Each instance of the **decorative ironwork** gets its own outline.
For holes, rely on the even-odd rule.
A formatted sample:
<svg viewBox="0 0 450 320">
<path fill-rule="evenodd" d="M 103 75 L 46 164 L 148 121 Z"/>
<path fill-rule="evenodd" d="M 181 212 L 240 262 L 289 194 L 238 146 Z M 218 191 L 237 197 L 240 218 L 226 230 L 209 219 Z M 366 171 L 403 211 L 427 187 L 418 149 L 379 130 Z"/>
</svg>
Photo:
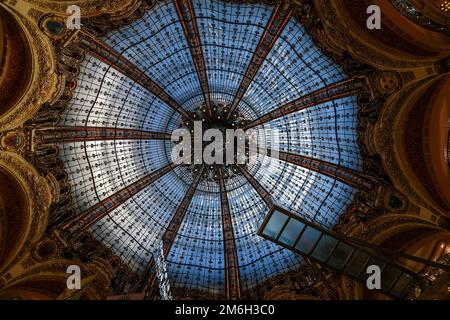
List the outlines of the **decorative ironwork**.
<svg viewBox="0 0 450 320">
<path fill-rule="evenodd" d="M 268 149 L 268 155 L 277 154 L 278 159 L 303 167 L 333 178 L 346 184 L 363 191 L 369 193 L 374 190 L 376 190 L 379 185 L 378 181 L 373 178 L 351 169 L 343 167 L 339 165 L 321 160 L 281 151 L 275 151 Z"/>
<path fill-rule="evenodd" d="M 164 234 L 162 238 L 162 252 L 166 257 L 169 252 L 177 234 L 182 222 L 191 202 L 200 181 L 205 170 L 205 166 L 202 166 L 184 197 L 177 209 Z M 156 274 L 153 274 L 149 279 L 145 287 L 145 295 L 148 299 L 152 294 L 154 287 Z M 150 274 L 155 265 L 155 261 L 153 257 L 148 261 L 146 268 L 146 273 Z"/>
<path fill-rule="evenodd" d="M 102 219 L 110 212 L 125 202 L 150 184 L 157 180 L 161 177 L 174 169 L 177 165 L 173 164 L 169 164 L 152 173 L 142 178 L 130 185 L 122 189 L 116 193 L 106 198 L 82 213 L 73 220 L 63 225 L 60 230 L 62 234 L 67 240 L 76 237 L 81 232 L 85 230 L 94 223 Z"/>
<path fill-rule="evenodd" d="M 304 109 L 333 100 L 348 96 L 354 95 L 363 90 L 367 84 L 367 79 L 364 77 L 357 77 L 344 80 L 333 84 L 318 90 L 286 104 L 247 124 L 243 129 L 246 130 L 258 126 L 267 122 Z"/>
<path fill-rule="evenodd" d="M 248 67 L 245 73 L 231 105 L 227 117 L 228 119 L 232 117 L 240 102 L 264 61 L 286 25 L 291 17 L 292 13 L 289 2 L 282 1 L 280 4 L 277 4 L 268 23 L 260 40 Z"/>
<path fill-rule="evenodd" d="M 237 255 L 235 240 L 234 236 L 233 225 L 224 178 L 223 174 L 223 170 L 220 166 L 218 170 L 221 204 L 221 209 L 223 232 L 225 259 L 226 289 L 227 299 L 240 299 L 241 295 L 240 280 L 240 274 Z"/>
<path fill-rule="evenodd" d="M 225 175 L 222 171 L 221 193 L 222 211 L 222 223 L 225 243 L 224 244 L 225 248 L 227 280 L 227 292 L 228 298 L 239 298 L 240 287 L 239 280 L 239 270 L 235 243 L 234 238 L 232 222 L 232 218 L 228 202 L 225 183 L 223 181 Z M 109 52 L 100 46 L 100 47 L 92 50 L 97 50 L 105 57 L 98 56 L 101 60 L 106 62 L 129 77 L 133 80 L 145 86 L 146 85 L 151 87 L 150 89 L 147 87 L 148 90 L 157 90 L 162 89 L 158 87 L 152 87 L 152 84 L 139 69 L 129 64 L 129 61 L 125 61 L 123 57 L 119 54 Z M 171 243 L 168 247 L 165 241 L 163 239 L 163 249 L 165 249 L 166 254 L 170 250 L 170 246 L 174 239 L 191 200 L 188 198 L 192 198 L 190 192 L 195 193 L 194 183 L 191 185 L 192 191 L 188 190 L 179 208 L 180 212 L 175 213 L 174 218 L 174 224 L 171 224 L 165 234 L 167 243 Z M 244 173 L 247 179 L 268 205 L 272 203 L 269 194 L 260 188 L 261 187 L 252 175 L 244 168 L 247 175 Z M 204 74 L 204 78 L 201 82 L 203 92 L 208 92 L 208 99 L 209 95 L 208 82 L 206 78 L 205 62 L 199 60 L 204 58 L 197 56 L 194 59 L 198 73 L 203 72 Z M 110 132 L 106 133 L 101 131 L 103 128 L 97 128 L 94 130 L 101 130 L 95 134 L 94 131 L 78 132 L 75 138 L 88 139 L 99 136 L 106 137 Z M 197 34 L 193 34 L 196 39 L 192 39 L 193 43 L 189 43 L 191 50 L 195 50 L 198 54 L 202 54 L 202 49 L 197 29 Z M 258 54 L 259 49 L 255 54 L 247 72 L 254 73 L 256 74 L 258 70 Z M 127 135 L 127 139 L 134 136 L 137 138 L 138 132 L 131 133 L 132 129 L 125 132 L 118 133 L 117 130 L 123 130 L 121 129 L 112 129 L 116 130 L 114 134 L 115 138 Z M 104 207 L 98 209 L 101 215 L 106 215 L 117 207 L 115 200 L 111 202 L 112 207 L 110 211 L 107 212 L 108 208 Z M 158 95 L 163 102 L 166 97 L 166 102 L 172 109 L 176 110 L 177 106 L 175 105 L 170 105 L 170 97 L 165 96 L 163 92 L 159 92 L 163 95 Z M 297 111 L 286 107 L 286 113 L 294 112 Z M 155 261 L 151 258 L 149 265 L 155 267 Z M 147 283 L 152 283 L 156 278 L 154 271 L 152 273 L 155 277 L 151 281 L 147 281 Z M 188 24 L 195 24 L 195 20 L 185 22 Z M 120 195 L 117 199 L 118 203 L 123 200 Z M 269 38 L 274 36 L 275 32 L 267 35 Z M 191 25 L 190 28 L 190 32 L 196 31 Z M 323 98 L 325 95 L 318 94 L 318 98 Z M 326 91 L 326 93 L 334 94 L 332 88 L 330 92 Z M 333 99 L 340 97 L 338 92 Z M 182 114 L 185 118 L 190 115 Z M 244 78 L 241 82 L 245 82 L 247 78 Z M 348 95 L 353 94 L 354 92 L 348 92 Z M 251 69 L 256 69 L 255 71 L 248 71 Z M 55 118 L 55 124 L 59 121 Z M 245 93 L 245 90 L 243 90 L 242 97 Z M 110 204 L 105 203 L 105 206 L 109 206 Z M 280 29 L 277 36 L 278 36 L 282 29 Z M 89 41 L 94 40 L 95 43 L 95 39 L 90 39 Z M 199 79 L 201 80 L 201 75 L 199 75 Z M 197 60 L 201 62 L 197 64 Z M 179 111 L 184 112 L 181 109 Z"/>
<path fill-rule="evenodd" d="M 420 274 L 423 281 L 412 287 L 408 293 L 406 299 L 414 300 L 420 297 L 420 296 L 428 287 L 432 286 L 434 282 L 440 278 L 446 271 L 441 268 L 432 266 L 427 266 Z M 447 254 L 440 257 L 436 262 L 436 263 L 450 267 L 450 254 Z"/>
<path fill-rule="evenodd" d="M 171 220 L 162 238 L 164 252 L 166 257 L 169 252 L 177 234 L 182 222 L 191 202 L 196 190 L 205 170 L 205 166 L 202 167 L 197 174 L 194 179 L 192 183 L 181 202 Z"/>
<path fill-rule="evenodd" d="M 255 179 L 253 175 L 251 175 L 248 171 L 245 166 L 240 165 L 236 165 L 237 168 L 252 186 L 269 208 L 273 205 L 273 201 L 271 196 L 263 186 Z"/>
<path fill-rule="evenodd" d="M 195 66 L 206 106 L 206 110 L 209 117 L 212 117 L 212 107 L 206 70 L 205 61 L 204 59 L 200 37 L 196 21 L 195 14 L 191 0 L 175 0 L 174 4 L 187 41 L 189 45 L 189 47 Z"/>
<path fill-rule="evenodd" d="M 129 129 L 113 128 L 91 127 L 67 127 L 58 127 L 54 129 L 35 130 L 35 137 L 38 137 L 41 144 L 59 143 L 63 143 L 81 141 L 116 140 L 171 140 L 171 135 L 166 133 L 135 130 Z"/>
<path fill-rule="evenodd" d="M 139 84 L 168 105 L 174 110 L 182 115 L 186 119 L 191 119 L 190 114 L 162 88 L 141 70 L 127 59 L 121 54 L 107 44 L 96 38 L 84 31 L 83 30 L 80 34 L 79 46 L 88 51 L 102 61 L 108 64 L 134 81 Z"/>
</svg>

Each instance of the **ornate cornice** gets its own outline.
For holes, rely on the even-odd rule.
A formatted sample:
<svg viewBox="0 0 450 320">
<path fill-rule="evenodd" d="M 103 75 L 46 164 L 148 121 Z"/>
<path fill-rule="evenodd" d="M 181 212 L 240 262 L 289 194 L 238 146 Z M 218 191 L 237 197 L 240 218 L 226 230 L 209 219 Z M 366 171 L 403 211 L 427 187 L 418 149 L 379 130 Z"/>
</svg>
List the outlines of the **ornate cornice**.
<svg viewBox="0 0 450 320">
<path fill-rule="evenodd" d="M 406 86 L 396 94 L 390 97 L 385 104 L 378 120 L 372 131 L 372 138 L 378 154 L 380 154 L 383 166 L 391 178 L 395 186 L 410 198 L 410 200 L 423 207 L 435 213 L 439 212 L 435 208 L 426 201 L 417 192 L 404 172 L 399 158 L 394 136 L 396 132 L 396 126 L 398 122 L 398 118 L 401 111 L 412 95 L 420 88 L 428 83 L 432 79 L 438 78 L 427 78 Z"/>
<path fill-rule="evenodd" d="M 28 40 L 32 58 L 32 72 L 30 81 L 27 90 L 18 102 L 5 115 L 0 118 L 0 127 L 2 131 L 10 130 L 20 126 L 38 110 L 43 103 L 52 99 L 56 93 L 58 86 L 58 79 L 55 70 L 55 60 L 52 47 L 48 39 L 44 36 L 33 22 L 0 3 L 7 11 L 14 16 L 21 27 Z"/>
<path fill-rule="evenodd" d="M 90 16 L 94 16 L 102 14 L 113 14 L 118 15 L 128 11 L 142 0 L 90 0 L 68 1 L 46 0 L 23 0 L 44 11 L 56 13 L 64 16 L 68 15 L 66 11 L 68 6 L 73 5 L 80 7 L 82 15 L 86 17 Z"/>
<path fill-rule="evenodd" d="M 403 15 L 415 23 L 426 29 L 436 32 L 442 33 L 450 37 L 450 23 L 442 24 L 421 13 L 414 5 L 411 1 L 405 0 L 390 0 L 391 4 Z"/>
<path fill-rule="evenodd" d="M 407 297 L 407 299 L 420 299 L 422 294 L 426 294 L 427 288 L 431 287 L 438 280 L 447 272 L 441 269 L 436 267 L 428 266 L 424 270 L 420 272 L 420 276 L 422 279 L 422 283 L 420 283 L 411 288 Z M 445 254 L 439 258 L 436 262 L 442 265 L 450 266 L 450 254 Z M 426 297 L 427 300 L 431 297 Z"/>
<path fill-rule="evenodd" d="M 313 0 L 319 14 L 320 21 L 324 28 L 323 35 L 326 39 L 336 47 L 343 51 L 349 51 L 353 56 L 359 60 L 381 69 L 389 68 L 393 70 L 408 69 L 424 66 L 432 66 L 435 62 L 408 59 L 402 58 L 398 58 L 374 46 L 370 46 L 362 41 L 344 21 L 341 17 L 337 8 L 338 4 L 334 1 L 326 0 Z"/>
<path fill-rule="evenodd" d="M 87 278 L 91 276 L 95 276 L 92 287 L 91 285 L 88 290 L 93 294 L 95 298 L 100 299 L 105 298 L 111 290 L 110 285 L 110 278 L 108 274 L 104 273 L 103 269 L 91 263 L 84 263 L 77 261 L 62 259 L 57 259 L 39 263 L 34 263 L 30 262 L 29 266 L 23 272 L 6 283 L 2 285 L 1 291 L 7 291 L 28 281 L 33 280 L 35 281 L 41 279 L 47 281 L 51 280 L 65 284 L 68 277 L 67 268 L 71 265 L 75 265 L 80 266 L 82 278 Z M 63 292 L 51 292 L 54 294 L 58 295 Z"/>
<path fill-rule="evenodd" d="M 26 236 L 22 241 L 21 250 L 17 251 L 15 258 L 7 265 L 11 266 L 17 263 L 23 256 L 26 250 L 29 250 L 32 246 L 43 234 L 47 223 L 48 211 L 53 199 L 53 192 L 47 179 L 39 175 L 35 168 L 28 163 L 21 157 L 15 153 L 7 152 L 0 152 L 0 168 L 13 176 L 21 185 L 27 198 L 28 206 L 28 218 Z"/>
<path fill-rule="evenodd" d="M 392 235 L 394 230 L 396 233 L 413 228 L 420 227 L 435 228 L 433 229 L 445 231 L 438 226 L 428 221 L 418 217 L 406 214 L 387 214 L 377 217 L 369 222 L 356 225 L 346 232 L 347 236 L 357 239 L 366 241 L 370 243 L 378 244 L 384 240 L 388 235 Z"/>
</svg>

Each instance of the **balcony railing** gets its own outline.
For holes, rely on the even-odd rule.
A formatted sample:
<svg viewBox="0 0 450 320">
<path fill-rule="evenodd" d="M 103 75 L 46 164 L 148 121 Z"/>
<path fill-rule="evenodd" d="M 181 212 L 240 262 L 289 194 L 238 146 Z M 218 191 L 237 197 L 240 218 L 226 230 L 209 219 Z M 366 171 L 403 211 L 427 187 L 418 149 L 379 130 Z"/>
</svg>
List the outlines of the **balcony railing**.
<svg viewBox="0 0 450 320">
<path fill-rule="evenodd" d="M 442 24 L 434 20 L 420 12 L 414 5 L 411 1 L 407 0 L 390 0 L 392 5 L 404 15 L 404 16 L 425 28 L 433 31 L 442 33 L 450 36 L 450 26 L 447 24 Z"/>
</svg>

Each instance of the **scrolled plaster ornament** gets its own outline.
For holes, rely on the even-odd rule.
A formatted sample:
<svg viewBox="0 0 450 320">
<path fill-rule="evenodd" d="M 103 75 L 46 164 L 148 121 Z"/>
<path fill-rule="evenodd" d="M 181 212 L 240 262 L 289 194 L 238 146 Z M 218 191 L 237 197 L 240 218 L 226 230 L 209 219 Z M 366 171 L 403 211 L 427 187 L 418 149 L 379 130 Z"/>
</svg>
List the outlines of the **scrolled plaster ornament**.
<svg viewBox="0 0 450 320">
<path fill-rule="evenodd" d="M 53 200 L 53 192 L 46 178 L 39 175 L 36 169 L 17 154 L 9 152 L 0 152 L 0 168 L 4 171 L 13 176 L 18 182 L 22 188 L 26 197 L 28 204 L 28 215 L 29 217 L 24 238 L 17 253 L 10 263 L 5 267 L 14 265 L 18 262 L 25 256 L 27 251 L 34 243 L 40 239 L 43 234 L 47 224 L 48 212 L 50 205 Z"/>
<path fill-rule="evenodd" d="M 15 16 L 16 20 L 21 27 L 27 39 L 31 51 L 32 63 L 32 72 L 30 81 L 26 90 L 22 96 L 6 114 L 0 118 L 0 131 L 6 131 L 19 127 L 28 119 L 36 113 L 43 103 L 51 100 L 57 91 L 58 85 L 58 80 L 55 71 L 55 60 L 50 42 L 34 23 L 27 18 L 10 10 L 10 13 Z"/>
</svg>

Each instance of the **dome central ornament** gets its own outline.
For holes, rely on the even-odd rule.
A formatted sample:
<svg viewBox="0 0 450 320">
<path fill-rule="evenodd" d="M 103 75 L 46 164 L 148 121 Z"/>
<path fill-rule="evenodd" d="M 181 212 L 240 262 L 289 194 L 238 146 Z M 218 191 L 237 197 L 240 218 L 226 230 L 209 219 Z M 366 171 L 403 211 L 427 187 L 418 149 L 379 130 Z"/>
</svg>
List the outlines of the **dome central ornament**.
<svg viewBox="0 0 450 320">
<path fill-rule="evenodd" d="M 194 174 L 200 171 L 202 166 L 206 166 L 208 169 L 204 171 L 204 178 L 218 179 L 219 175 L 217 171 L 220 167 L 223 169 L 225 178 L 240 173 L 236 165 L 241 165 L 246 166 L 256 162 L 257 154 L 266 152 L 267 146 L 265 142 L 265 135 L 258 134 L 258 130 L 252 129 L 244 130 L 245 125 L 249 123 L 244 114 L 236 110 L 233 114 L 229 115 L 230 107 L 224 104 L 213 103 L 210 111 L 206 105 L 202 105 L 192 113 L 192 120 L 184 119 L 179 128 L 172 133 L 172 142 L 174 142 L 172 150 L 172 161 L 177 164 L 188 166 Z"/>
</svg>

